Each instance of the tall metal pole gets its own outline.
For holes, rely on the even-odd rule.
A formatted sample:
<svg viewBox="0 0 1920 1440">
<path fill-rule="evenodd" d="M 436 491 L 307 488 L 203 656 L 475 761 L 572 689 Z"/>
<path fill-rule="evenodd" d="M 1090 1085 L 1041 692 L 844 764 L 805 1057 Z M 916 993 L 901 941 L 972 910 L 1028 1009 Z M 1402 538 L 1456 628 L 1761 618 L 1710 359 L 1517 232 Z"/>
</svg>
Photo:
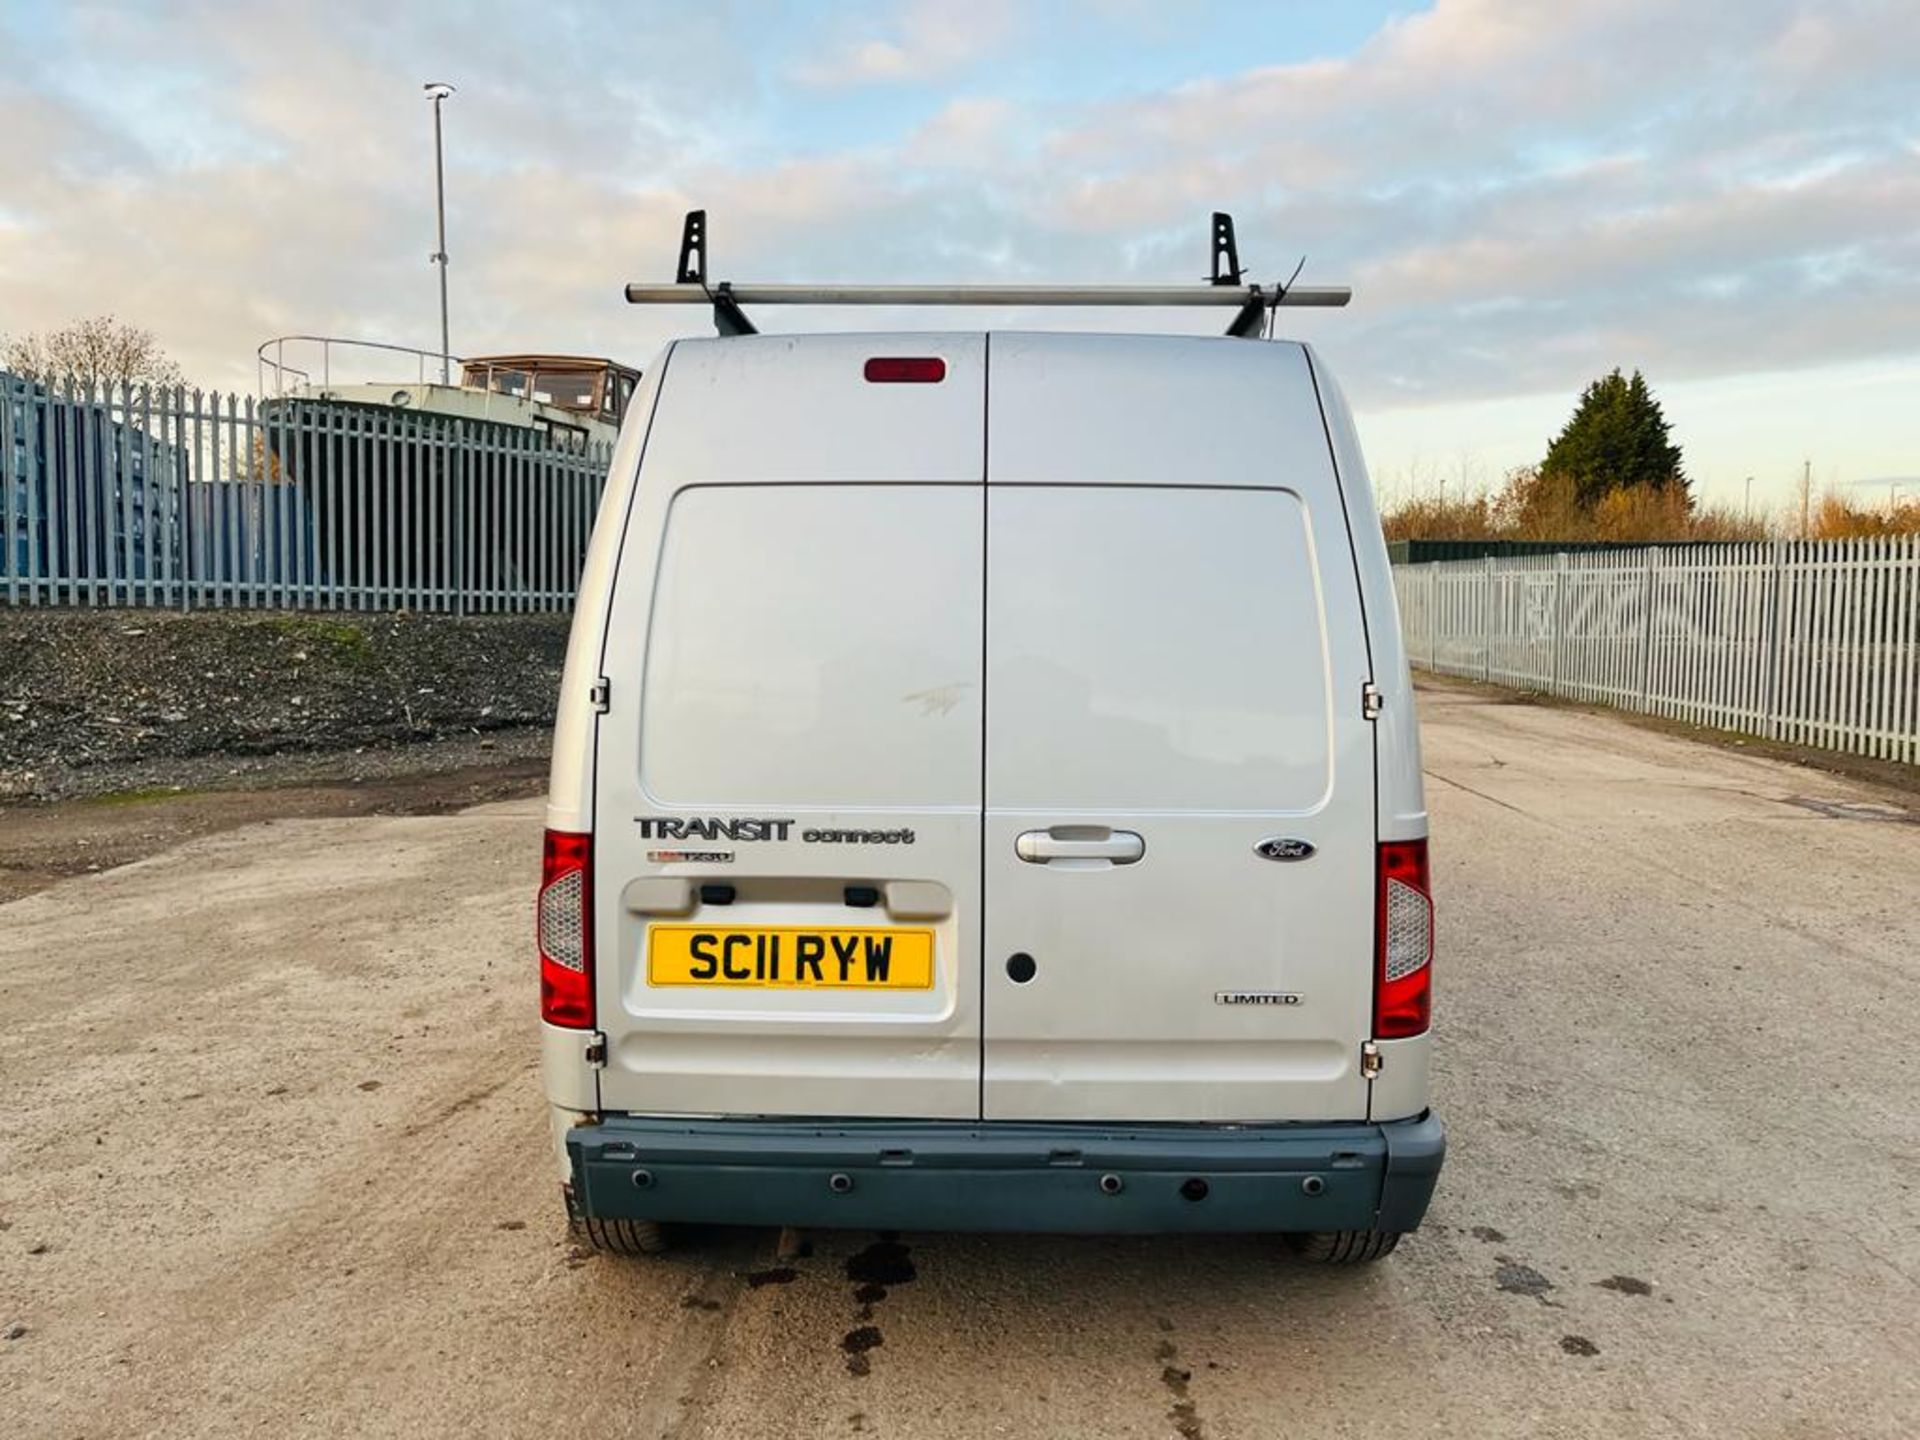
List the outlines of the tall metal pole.
<svg viewBox="0 0 1920 1440">
<path fill-rule="evenodd" d="M 442 102 L 456 91 L 453 85 L 430 81 L 424 88 L 433 105 L 437 227 L 437 249 L 429 261 L 438 265 L 441 332 L 442 385 L 450 385 L 450 334 L 449 330 L 445 200 L 444 187 L 444 161 L 442 135 Z"/>
</svg>

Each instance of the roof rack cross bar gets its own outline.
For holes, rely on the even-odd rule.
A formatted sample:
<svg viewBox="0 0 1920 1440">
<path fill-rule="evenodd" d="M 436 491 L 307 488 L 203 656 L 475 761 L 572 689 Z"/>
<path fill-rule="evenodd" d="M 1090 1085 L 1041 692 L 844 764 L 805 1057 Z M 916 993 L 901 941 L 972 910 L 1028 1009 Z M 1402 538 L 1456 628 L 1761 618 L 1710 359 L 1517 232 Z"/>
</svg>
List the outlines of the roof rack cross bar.
<svg viewBox="0 0 1920 1440">
<path fill-rule="evenodd" d="M 1348 287 L 1309 287 L 1244 283 L 1231 215 L 1214 211 L 1211 233 L 1213 275 L 1207 283 L 1176 285 L 1002 285 L 708 284 L 706 211 L 696 209 L 685 217 L 675 283 L 667 284 L 630 284 L 625 287 L 626 300 L 635 304 L 705 303 L 711 306 L 716 330 L 722 335 L 758 334 L 744 307 L 750 305 L 852 305 L 972 307 L 1233 307 L 1237 312 L 1226 333 L 1233 337 L 1258 338 L 1277 307 L 1343 307 L 1352 297 Z"/>
<path fill-rule="evenodd" d="M 740 283 L 728 287 L 733 300 L 741 305 L 804 305 L 967 306 L 1239 308 L 1258 295 L 1264 304 L 1292 307 L 1345 307 L 1351 300 L 1348 286 L 1296 286 L 1283 290 L 1278 285 L 1235 287 L 1215 286 L 1210 283 L 1175 285 L 946 285 L 778 284 Z M 635 304 L 709 303 L 713 294 L 699 285 L 633 283 L 625 287 L 626 300 Z"/>
</svg>

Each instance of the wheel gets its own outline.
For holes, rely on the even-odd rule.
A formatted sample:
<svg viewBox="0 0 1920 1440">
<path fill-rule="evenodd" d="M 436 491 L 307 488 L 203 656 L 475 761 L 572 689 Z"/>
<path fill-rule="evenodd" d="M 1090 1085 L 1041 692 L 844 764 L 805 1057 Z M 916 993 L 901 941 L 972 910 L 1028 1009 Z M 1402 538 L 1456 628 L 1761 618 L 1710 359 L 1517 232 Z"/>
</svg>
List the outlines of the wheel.
<svg viewBox="0 0 1920 1440">
<path fill-rule="evenodd" d="M 574 1221 L 576 1230 L 595 1251 L 633 1257 L 658 1255 L 668 1250 L 668 1243 L 660 1223 L 648 1220 L 585 1217 Z"/>
<path fill-rule="evenodd" d="M 1371 1262 L 1390 1254 L 1398 1245 L 1403 1233 L 1372 1230 L 1341 1230 L 1292 1234 L 1286 1237 L 1291 1248 L 1304 1259 L 1323 1264 L 1347 1265 Z"/>
</svg>

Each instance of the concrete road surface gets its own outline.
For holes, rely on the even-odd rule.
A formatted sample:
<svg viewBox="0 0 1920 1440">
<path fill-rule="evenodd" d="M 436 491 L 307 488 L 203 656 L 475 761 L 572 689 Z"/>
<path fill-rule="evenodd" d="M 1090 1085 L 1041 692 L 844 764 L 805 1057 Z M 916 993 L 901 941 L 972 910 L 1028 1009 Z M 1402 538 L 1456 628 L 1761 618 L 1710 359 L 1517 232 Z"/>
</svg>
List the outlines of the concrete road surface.
<svg viewBox="0 0 1920 1440">
<path fill-rule="evenodd" d="M 217 837 L 0 907 L 0 1336 L 0 1435 L 1163 1436 L 1912 1436 L 1920 1433 L 1919 829 L 1901 796 L 1588 716 L 1436 690 L 1423 697 L 1442 922 L 1438 1097 L 1454 1146 L 1428 1227 L 1386 1263 L 1356 1272 L 1310 1269 L 1265 1241 L 821 1235 L 811 1256 L 781 1265 L 768 1232 L 714 1232 L 658 1264 L 580 1255 L 560 1222 L 534 1065 L 529 915 L 539 819 L 532 803 L 437 819 L 288 820 Z"/>
</svg>

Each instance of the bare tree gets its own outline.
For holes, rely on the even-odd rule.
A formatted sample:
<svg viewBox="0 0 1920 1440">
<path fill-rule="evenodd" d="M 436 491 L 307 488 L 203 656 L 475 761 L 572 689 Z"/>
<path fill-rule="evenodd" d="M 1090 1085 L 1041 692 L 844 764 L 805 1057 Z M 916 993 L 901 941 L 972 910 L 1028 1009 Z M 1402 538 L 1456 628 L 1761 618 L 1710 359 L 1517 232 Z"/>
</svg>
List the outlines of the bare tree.
<svg viewBox="0 0 1920 1440">
<path fill-rule="evenodd" d="M 0 351 L 0 366 L 45 380 L 71 379 L 92 387 L 133 385 L 176 386 L 185 382 L 179 366 L 166 354 L 151 331 L 119 320 L 110 314 L 82 319 L 60 328 L 7 339 Z"/>
</svg>

